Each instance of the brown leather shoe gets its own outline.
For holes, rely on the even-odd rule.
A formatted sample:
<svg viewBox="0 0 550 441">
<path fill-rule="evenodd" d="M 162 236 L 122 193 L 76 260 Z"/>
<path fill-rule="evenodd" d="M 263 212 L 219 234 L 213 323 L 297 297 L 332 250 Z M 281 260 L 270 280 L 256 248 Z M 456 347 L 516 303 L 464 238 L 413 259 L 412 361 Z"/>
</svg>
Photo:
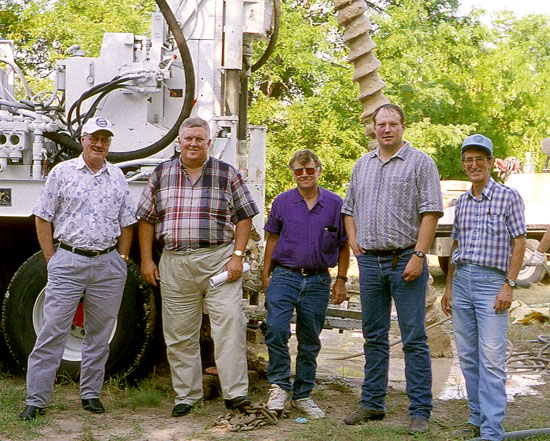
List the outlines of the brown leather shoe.
<svg viewBox="0 0 550 441">
<path fill-rule="evenodd" d="M 419 418 L 411 418 L 409 429 L 408 433 L 412 435 L 427 432 L 429 427 L 428 421 L 427 419 Z"/>
<path fill-rule="evenodd" d="M 383 411 L 366 408 L 361 407 L 361 408 L 349 416 L 344 419 L 344 422 L 349 425 L 355 425 L 370 421 L 380 420 L 384 419 L 385 415 L 385 411 Z"/>
</svg>

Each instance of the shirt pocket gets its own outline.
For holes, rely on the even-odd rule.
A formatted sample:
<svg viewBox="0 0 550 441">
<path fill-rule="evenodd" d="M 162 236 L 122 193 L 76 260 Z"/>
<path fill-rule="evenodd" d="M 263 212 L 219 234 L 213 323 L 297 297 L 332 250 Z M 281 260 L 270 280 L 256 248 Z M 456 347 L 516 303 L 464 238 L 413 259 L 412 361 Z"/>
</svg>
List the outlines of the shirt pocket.
<svg viewBox="0 0 550 441">
<path fill-rule="evenodd" d="M 501 214 L 492 214 L 488 215 L 487 224 L 487 230 L 488 234 L 495 236 L 501 236 L 507 234 L 507 228 L 505 220 L 505 216 Z"/>
<path fill-rule="evenodd" d="M 320 251 L 324 253 L 333 253 L 336 249 L 338 247 L 338 243 L 339 229 L 337 226 L 327 226 L 322 229 L 320 244 Z"/>
</svg>

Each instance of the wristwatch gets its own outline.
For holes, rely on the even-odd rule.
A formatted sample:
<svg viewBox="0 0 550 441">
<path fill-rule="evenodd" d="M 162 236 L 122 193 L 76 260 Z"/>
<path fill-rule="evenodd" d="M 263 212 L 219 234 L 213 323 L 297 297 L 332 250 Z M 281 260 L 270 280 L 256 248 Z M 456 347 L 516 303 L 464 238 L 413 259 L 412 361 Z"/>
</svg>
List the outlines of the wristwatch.
<svg viewBox="0 0 550 441">
<path fill-rule="evenodd" d="M 243 251 L 239 250 L 234 250 L 233 252 L 233 256 L 234 255 L 238 257 L 243 257 Z"/>
<path fill-rule="evenodd" d="M 336 278 L 336 280 L 344 280 L 342 281 L 346 282 L 348 281 L 348 277 L 341 275 L 337 275 Z"/>
<path fill-rule="evenodd" d="M 517 285 L 515 280 L 511 279 L 505 279 L 505 281 L 504 282 L 508 284 L 510 287 L 515 288 L 516 286 Z"/>
<path fill-rule="evenodd" d="M 124 261 L 128 261 L 129 260 L 129 256 L 124 254 L 120 254 L 120 257 L 123 258 Z"/>
<path fill-rule="evenodd" d="M 426 254 L 421 251 L 413 251 L 413 253 L 411 253 L 422 259 L 424 259 Z"/>
</svg>

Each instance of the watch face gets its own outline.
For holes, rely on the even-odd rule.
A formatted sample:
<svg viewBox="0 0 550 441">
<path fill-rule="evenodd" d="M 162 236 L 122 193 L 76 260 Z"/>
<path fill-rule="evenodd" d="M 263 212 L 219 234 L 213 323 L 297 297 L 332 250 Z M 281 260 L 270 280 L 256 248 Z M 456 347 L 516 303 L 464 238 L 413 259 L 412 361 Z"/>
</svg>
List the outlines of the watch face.
<svg viewBox="0 0 550 441">
<path fill-rule="evenodd" d="M 420 258 L 425 258 L 425 254 L 421 251 L 414 251 L 413 254 L 414 254 Z"/>
<path fill-rule="evenodd" d="M 239 257 L 243 255 L 243 252 L 240 250 L 236 250 L 232 253 Z"/>
<path fill-rule="evenodd" d="M 506 279 L 505 282 L 511 287 L 516 287 L 516 281 L 508 279 Z"/>
</svg>

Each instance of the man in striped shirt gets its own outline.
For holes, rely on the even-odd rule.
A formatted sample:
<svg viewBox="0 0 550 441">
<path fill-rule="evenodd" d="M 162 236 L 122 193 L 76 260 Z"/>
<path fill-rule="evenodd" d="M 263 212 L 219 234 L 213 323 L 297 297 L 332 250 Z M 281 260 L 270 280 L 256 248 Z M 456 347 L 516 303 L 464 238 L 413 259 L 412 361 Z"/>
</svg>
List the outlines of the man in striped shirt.
<svg viewBox="0 0 550 441">
<path fill-rule="evenodd" d="M 246 347 L 246 322 L 242 301 L 242 285 L 243 255 L 250 233 L 253 216 L 259 212 L 239 172 L 229 164 L 208 155 L 210 140 L 208 123 L 200 118 L 188 118 L 181 126 L 178 141 L 181 148 L 181 156 L 162 163 L 154 171 L 141 197 L 137 213 L 139 220 L 138 228 L 141 256 L 141 271 L 145 280 L 155 286 L 160 281 L 163 317 L 163 328 L 176 398 L 172 414 L 175 418 L 186 415 L 203 396 L 199 338 L 203 307 L 208 311 L 215 348 L 215 357 L 223 395 L 228 408 L 232 409 L 249 405 Z M 223 271 L 228 271 L 228 282 L 214 288 L 210 286 L 209 278 Z M 163 248 L 158 268 L 153 259 L 153 241 L 155 237 Z"/>
<path fill-rule="evenodd" d="M 457 350 L 466 383 L 470 412 L 469 422 L 466 427 L 454 433 L 473 437 L 481 435 L 481 439 L 495 441 L 503 439 L 504 430 L 502 426 L 506 405 L 506 383 L 505 360 L 509 309 L 512 301 L 516 278 L 521 268 L 525 249 L 525 237 L 526 231 L 523 200 L 516 190 L 497 183 L 490 176 L 493 160 L 493 148 L 491 140 L 479 133 L 466 138 L 462 146 L 462 165 L 472 184 L 471 190 L 461 195 L 457 202 L 452 236 L 451 262 L 447 276 L 446 290 L 441 302 L 443 310 L 448 316 L 452 313 Z"/>
<path fill-rule="evenodd" d="M 377 149 L 361 157 L 354 167 L 342 211 L 350 245 L 357 259 L 360 273 L 360 287 L 365 355 L 365 375 L 359 409 L 344 420 L 346 424 L 356 424 L 384 418 L 388 375 L 390 318 L 392 297 L 395 302 L 405 355 L 407 392 L 410 401 L 409 412 L 411 419 L 409 429 L 410 434 L 426 432 L 432 407 L 430 354 L 425 329 L 425 298 L 428 276 L 428 270 L 425 255 L 433 238 L 438 219 L 442 215 L 443 207 L 437 168 L 428 155 L 410 146 L 403 138 L 405 128 L 403 111 L 398 105 L 386 104 L 378 108 L 373 115 L 375 131 L 379 145 Z"/>
</svg>

